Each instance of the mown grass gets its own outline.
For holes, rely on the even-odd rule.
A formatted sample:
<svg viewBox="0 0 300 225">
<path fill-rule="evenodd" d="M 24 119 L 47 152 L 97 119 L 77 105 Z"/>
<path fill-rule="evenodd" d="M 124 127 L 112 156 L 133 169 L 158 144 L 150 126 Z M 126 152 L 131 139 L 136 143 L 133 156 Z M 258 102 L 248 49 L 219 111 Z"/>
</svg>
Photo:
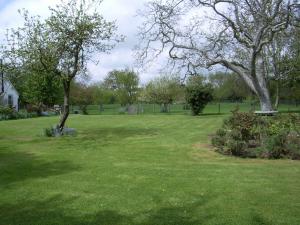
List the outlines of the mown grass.
<svg viewBox="0 0 300 225">
<path fill-rule="evenodd" d="M 97 116 L 74 116 L 70 118 L 68 126 L 76 128 L 78 133 L 77 137 L 47 138 L 42 136 L 43 129 L 57 122 L 57 117 L 0 122 L 0 225 L 141 225 L 196 225 L 200 224 L 217 225 L 223 224 L 234 225 L 264 224 L 277 225 L 300 225 L 300 162 L 287 160 L 239 159 L 220 155 L 211 150 L 208 137 L 221 125 L 224 116 L 206 116 L 194 117 L 181 115 Z"/>
</svg>

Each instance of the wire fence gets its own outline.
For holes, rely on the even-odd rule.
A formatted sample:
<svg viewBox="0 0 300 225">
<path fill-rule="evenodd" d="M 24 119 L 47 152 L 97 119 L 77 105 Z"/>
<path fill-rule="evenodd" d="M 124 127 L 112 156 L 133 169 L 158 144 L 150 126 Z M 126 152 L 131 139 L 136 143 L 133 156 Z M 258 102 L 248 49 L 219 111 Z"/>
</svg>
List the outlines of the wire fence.
<svg viewBox="0 0 300 225">
<path fill-rule="evenodd" d="M 128 106 L 122 106 L 118 104 L 113 104 L 91 105 L 87 106 L 86 112 L 90 115 L 107 115 L 130 114 L 184 114 L 186 115 L 191 114 L 191 110 L 189 108 L 186 104 L 171 104 L 167 106 L 167 109 L 157 104 L 151 104 L 141 103 Z M 203 109 L 203 114 L 228 114 L 237 109 L 242 112 L 249 112 L 253 111 L 260 110 L 260 106 L 258 102 L 214 102 L 209 104 Z M 300 104 L 280 104 L 278 108 L 279 112 L 300 112 Z M 81 114 L 82 112 L 79 106 L 71 106 L 71 113 L 76 114 Z"/>
<path fill-rule="evenodd" d="M 81 107 L 72 105 L 70 108 L 70 113 L 73 114 L 104 115 L 118 115 L 123 114 L 154 115 L 159 114 L 176 115 L 191 115 L 191 111 L 186 104 L 171 104 L 166 107 L 156 104 L 151 104 L 142 103 L 129 106 L 122 106 L 118 104 L 112 104 L 90 105 L 86 107 L 86 112 L 85 114 Z M 213 115 L 230 114 L 232 111 L 237 109 L 242 112 L 246 112 L 255 111 L 261 109 L 258 102 L 228 102 L 213 102 L 208 104 L 204 109 L 202 115 Z M 38 114 L 34 112 L 28 113 L 25 108 L 21 108 L 20 112 L 5 113 L 0 110 L 0 120 L 20 119 L 24 119 L 38 117 Z M 300 113 L 300 104 L 298 103 L 291 104 L 290 102 L 286 102 L 279 105 L 278 111 L 282 113 Z M 51 111 L 50 111 L 42 113 L 42 116 L 55 116 L 60 115 Z"/>
</svg>

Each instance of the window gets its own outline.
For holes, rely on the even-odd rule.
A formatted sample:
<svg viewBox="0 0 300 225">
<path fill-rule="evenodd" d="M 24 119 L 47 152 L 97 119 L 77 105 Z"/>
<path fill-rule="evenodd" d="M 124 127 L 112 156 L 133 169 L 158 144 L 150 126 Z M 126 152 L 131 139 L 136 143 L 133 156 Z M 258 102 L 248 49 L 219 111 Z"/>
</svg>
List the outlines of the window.
<svg viewBox="0 0 300 225">
<path fill-rule="evenodd" d="M 13 107 L 13 96 L 12 95 L 8 95 L 8 105 L 9 107 Z"/>
</svg>

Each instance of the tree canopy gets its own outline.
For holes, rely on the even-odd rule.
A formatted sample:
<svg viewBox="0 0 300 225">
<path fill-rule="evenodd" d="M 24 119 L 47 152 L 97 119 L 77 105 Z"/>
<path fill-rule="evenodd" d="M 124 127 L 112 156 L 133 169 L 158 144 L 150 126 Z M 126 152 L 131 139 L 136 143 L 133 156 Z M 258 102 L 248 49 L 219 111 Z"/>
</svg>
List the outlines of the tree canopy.
<svg viewBox="0 0 300 225">
<path fill-rule="evenodd" d="M 139 77 L 137 73 L 132 70 L 126 69 L 124 70 L 114 70 L 108 73 L 108 74 L 104 81 L 104 86 L 105 86 L 109 89 L 115 91 L 116 94 L 121 105 L 131 105 L 136 102 L 139 92 Z"/>
<path fill-rule="evenodd" d="M 168 105 L 171 104 L 179 98 L 183 90 L 180 83 L 180 78 L 177 76 L 165 75 L 160 76 L 149 81 L 145 88 L 145 96 L 149 101 L 149 102 L 158 104 L 162 105 L 161 111 L 164 112 L 168 112 Z"/>
</svg>

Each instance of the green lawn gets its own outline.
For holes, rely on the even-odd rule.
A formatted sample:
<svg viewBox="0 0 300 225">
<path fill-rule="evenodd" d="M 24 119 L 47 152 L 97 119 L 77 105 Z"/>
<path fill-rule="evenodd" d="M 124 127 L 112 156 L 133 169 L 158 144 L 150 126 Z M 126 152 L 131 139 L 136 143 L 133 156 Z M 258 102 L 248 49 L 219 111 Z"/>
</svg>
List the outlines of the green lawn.
<svg viewBox="0 0 300 225">
<path fill-rule="evenodd" d="M 128 116 L 124 115 L 106 116 L 73 116 L 69 119 L 69 126 L 78 129 L 78 136 L 51 139 L 42 137 L 42 129 L 57 122 L 57 117 L 0 122 L 0 225 L 7 225 L 169 225 L 223 225 L 300 225 L 300 161 L 241 159 L 223 156 L 211 151 L 209 144 L 209 137 L 221 124 L 224 116 L 208 116 L 194 117 L 182 115 L 152 115 Z"/>
</svg>

